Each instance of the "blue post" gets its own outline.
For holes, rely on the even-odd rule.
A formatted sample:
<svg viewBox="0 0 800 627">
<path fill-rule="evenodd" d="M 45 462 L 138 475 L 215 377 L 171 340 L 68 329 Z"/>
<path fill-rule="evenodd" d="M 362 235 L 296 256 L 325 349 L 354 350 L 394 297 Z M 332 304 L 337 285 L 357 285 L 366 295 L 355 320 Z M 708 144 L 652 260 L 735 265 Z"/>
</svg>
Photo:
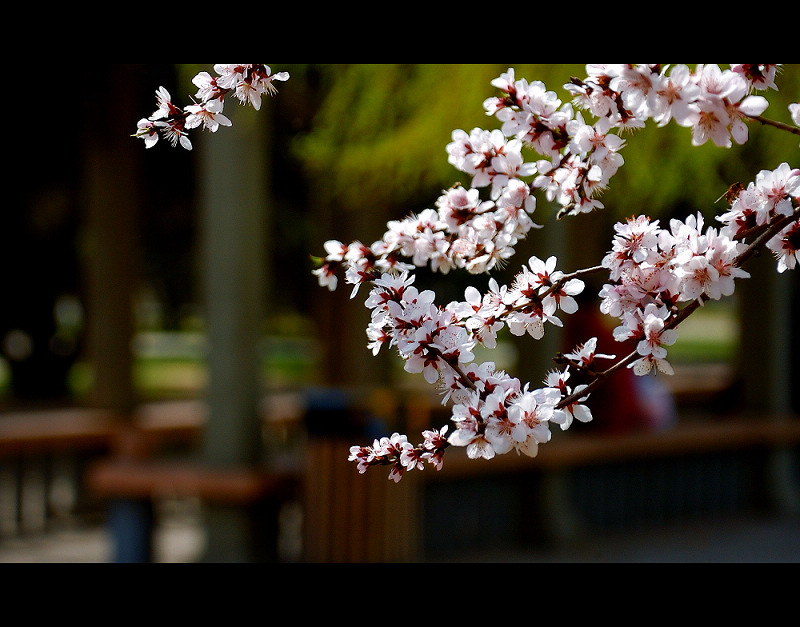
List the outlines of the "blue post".
<svg viewBox="0 0 800 627">
<path fill-rule="evenodd" d="M 114 550 L 113 561 L 120 564 L 144 564 L 153 562 L 153 545 L 154 515 L 152 503 L 148 500 L 130 500 L 119 499 L 110 502 L 108 508 L 108 527 L 111 533 Z"/>
</svg>

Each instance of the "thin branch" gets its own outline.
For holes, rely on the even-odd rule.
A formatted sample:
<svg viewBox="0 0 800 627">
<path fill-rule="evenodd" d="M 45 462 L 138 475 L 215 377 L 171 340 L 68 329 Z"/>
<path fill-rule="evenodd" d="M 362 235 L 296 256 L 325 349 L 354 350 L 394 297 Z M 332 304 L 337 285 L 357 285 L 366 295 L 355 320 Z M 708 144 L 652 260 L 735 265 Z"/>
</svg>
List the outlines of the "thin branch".
<svg viewBox="0 0 800 627">
<path fill-rule="evenodd" d="M 635 351 L 615 364 L 608 369 L 602 372 L 596 373 L 595 378 L 584 388 L 566 397 L 556 405 L 557 409 L 563 409 L 587 397 L 602 385 L 609 378 L 617 372 L 633 363 L 637 358 L 642 357 Z"/>
<path fill-rule="evenodd" d="M 770 224 L 769 228 L 750 244 L 747 249 L 740 254 L 735 260 L 734 265 L 739 267 L 755 254 L 758 250 L 764 246 L 774 237 L 790 224 L 800 218 L 800 207 L 797 207 L 792 214 L 781 218 Z"/>
<path fill-rule="evenodd" d="M 771 126 L 775 128 L 789 132 L 796 135 L 800 135 L 800 127 L 796 127 L 777 121 L 766 118 L 756 115 L 748 115 L 747 117 L 752 120 L 760 123 L 766 126 Z"/>
</svg>

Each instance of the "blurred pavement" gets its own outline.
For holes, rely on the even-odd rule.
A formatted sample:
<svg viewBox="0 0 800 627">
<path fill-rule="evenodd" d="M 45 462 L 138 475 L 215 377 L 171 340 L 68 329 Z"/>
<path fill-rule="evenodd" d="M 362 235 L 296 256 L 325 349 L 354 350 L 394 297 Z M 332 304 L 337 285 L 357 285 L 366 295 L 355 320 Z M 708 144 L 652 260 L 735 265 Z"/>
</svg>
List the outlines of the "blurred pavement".
<svg viewBox="0 0 800 627">
<path fill-rule="evenodd" d="M 437 562 L 486 563 L 792 563 L 800 562 L 800 518 L 736 517 L 728 519 L 669 525 L 662 528 L 587 539 L 575 545 L 547 551 L 477 551 L 471 554 L 437 558 Z M 112 554 L 112 548 L 106 531 L 101 527 L 67 529 L 44 535 L 0 541 L 0 563 L 108 563 Z M 163 523 L 156 536 L 156 561 L 163 563 L 191 563 L 202 560 L 205 533 L 198 523 L 189 519 L 177 519 Z"/>
<path fill-rule="evenodd" d="M 622 532 L 591 538 L 557 549 L 527 553 L 494 553 L 471 555 L 466 561 L 555 563 L 800 563 L 800 517 L 778 518 L 736 515 L 732 517 L 685 523 L 675 523 L 647 530 Z"/>
<path fill-rule="evenodd" d="M 113 558 L 113 546 L 107 531 L 102 525 L 56 531 L 48 534 L 8 539 L 0 541 L 0 564 L 69 563 L 79 564 L 100 563 L 109 563 Z M 164 526 L 158 530 L 155 540 L 156 561 L 160 563 L 192 563 L 197 561 L 202 554 L 204 543 L 203 531 L 199 526 L 190 524 Z"/>
</svg>

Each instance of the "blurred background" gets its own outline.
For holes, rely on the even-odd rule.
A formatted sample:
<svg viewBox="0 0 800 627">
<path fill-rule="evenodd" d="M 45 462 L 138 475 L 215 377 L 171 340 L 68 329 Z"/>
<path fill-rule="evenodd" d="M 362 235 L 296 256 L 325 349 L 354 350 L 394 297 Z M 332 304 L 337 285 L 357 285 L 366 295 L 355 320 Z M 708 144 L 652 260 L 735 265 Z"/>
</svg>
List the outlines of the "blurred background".
<svg viewBox="0 0 800 627">
<path fill-rule="evenodd" d="M 466 463 L 456 452 L 443 473 L 423 472 L 396 486 L 381 471 L 362 478 L 346 460 L 349 447 L 398 430 L 414 433 L 447 421 L 437 398 L 388 354 L 373 358 L 366 348 L 367 309 L 345 289 L 333 294 L 318 287 L 310 270 L 326 239 L 371 243 L 382 236 L 387 222 L 432 206 L 441 191 L 465 179 L 448 164 L 445 149 L 453 130 L 494 127 L 481 108 L 495 78 L 512 66 L 520 77 L 543 81 L 565 99 L 562 84 L 586 73 L 582 65 L 524 64 L 272 64 L 293 76 L 260 113 L 227 103 L 234 127 L 213 135 L 194 132 L 192 153 L 160 144 L 150 151 L 132 137 L 138 120 L 154 112 L 156 87 L 164 85 L 179 105 L 191 103 L 193 76 L 211 64 L 111 64 L 95 67 L 96 80 L 60 101 L 27 101 L 28 121 L 11 130 L 15 158 L 7 174 L 10 197 L 2 211 L 3 299 L 0 320 L 0 561 L 397 561 L 482 559 L 632 559 L 641 554 L 614 539 L 641 539 L 636 551 L 663 545 L 650 559 L 701 558 L 686 552 L 686 525 L 700 529 L 702 547 L 750 519 L 782 527 L 778 553 L 759 552 L 758 537 L 718 555 L 717 559 L 798 559 L 798 411 L 798 282 L 793 272 L 778 276 L 769 254 L 754 260 L 734 299 L 710 304 L 686 322 L 670 354 L 677 376 L 633 380 L 622 374 L 597 394 L 592 405 L 596 421 L 555 437 L 538 458 Z M 530 256 L 557 255 L 564 270 L 596 265 L 609 246 L 615 221 L 641 213 L 663 221 L 701 212 L 711 224 L 729 186 L 798 157 L 797 136 L 753 125 L 749 144 L 729 150 L 692 146 L 689 130 L 675 127 L 629 135 L 624 166 L 604 198 L 607 211 L 559 223 L 543 199 L 533 220 L 547 227 L 533 235 L 497 279 L 507 283 Z M 505 337 L 497 351 L 482 356 L 535 385 L 544 378 L 556 353 L 598 335 L 602 352 L 618 353 L 605 320 L 582 314 L 538 344 Z M 800 67 L 786 65 L 766 115 L 789 123 L 787 104 L 800 100 Z M 473 277 L 421 273 L 418 282 L 435 289 L 442 303 L 460 297 Z"/>
</svg>

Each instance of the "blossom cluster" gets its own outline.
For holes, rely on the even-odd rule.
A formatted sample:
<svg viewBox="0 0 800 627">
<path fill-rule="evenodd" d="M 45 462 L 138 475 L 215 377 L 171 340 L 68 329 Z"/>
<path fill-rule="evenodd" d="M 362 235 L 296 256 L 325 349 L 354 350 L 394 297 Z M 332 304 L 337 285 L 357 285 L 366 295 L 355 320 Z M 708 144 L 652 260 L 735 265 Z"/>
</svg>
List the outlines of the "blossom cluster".
<svg viewBox="0 0 800 627">
<path fill-rule="evenodd" d="M 427 462 L 440 469 L 444 452 L 449 446 L 465 447 L 469 457 L 489 459 L 513 451 L 535 457 L 539 446 L 550 441 L 550 423 L 558 424 L 566 431 L 575 419 L 586 423 L 593 419 L 583 397 L 560 407 L 561 401 L 582 390 L 568 387 L 569 368 L 551 373 L 545 386 L 534 390 L 497 368 L 493 362 L 474 363 L 474 349 L 480 343 L 490 347 L 495 345 L 498 331 L 507 326 L 515 334 L 527 333 L 542 338 L 545 321 L 561 325 L 554 313 L 578 310 L 573 295 L 583 291 L 583 281 L 565 276 L 554 268 L 555 257 L 545 262 L 534 257 L 518 276 L 512 288 L 501 288 L 492 279 L 490 292 L 483 296 L 473 287 L 467 289 L 464 300 L 441 308 L 435 304 L 433 291 L 415 288 L 415 275 L 386 273 L 374 280 L 366 305 L 372 312 L 368 332 L 375 355 L 384 347 L 395 349 L 404 362 L 406 373 L 421 374 L 429 384 L 439 387 L 444 403 L 452 403 L 452 419 L 455 429 L 447 436 L 449 425 L 439 431 L 426 431 L 424 444 L 415 447 L 403 435 L 377 440 L 369 447 L 353 446 L 350 457 L 362 473 L 374 465 L 391 466 L 390 478 L 398 482 L 407 471 L 422 468 Z M 593 367 L 596 339 L 575 353 L 574 359 L 586 368 Z"/>
<path fill-rule="evenodd" d="M 149 118 L 141 119 L 137 125 L 137 131 L 134 136 L 143 140 L 148 149 L 156 145 L 162 136 L 174 146 L 180 145 L 187 150 L 193 150 L 188 131 L 200 127 L 211 132 L 216 132 L 220 126 L 232 126 L 231 120 L 223 114 L 225 98 L 231 93 L 243 104 L 248 104 L 260 111 L 263 96 L 275 94 L 277 89 L 273 82 L 289 80 L 289 74 L 285 72 L 273 74 L 271 68 L 264 64 L 214 64 L 216 78 L 207 72 L 201 72 L 192 80 L 197 89 L 195 103 L 184 108 L 175 105 L 168 90 L 162 86 L 156 91 L 157 109 Z"/>
<path fill-rule="evenodd" d="M 616 341 L 638 340 L 637 352 L 640 358 L 631 365 L 639 376 L 648 374 L 654 366 L 663 373 L 673 374 L 673 369 L 666 359 L 668 347 L 677 340 L 677 332 L 668 324 L 677 315 L 679 303 L 708 298 L 716 300 L 734 293 L 734 279 L 749 278 L 749 274 L 737 266 L 737 258 L 746 246 L 710 227 L 704 231 L 702 215 L 684 221 L 672 220 L 668 229 L 660 228 L 659 223 L 642 216 L 617 225 L 612 251 L 602 260 L 612 281 L 606 284 L 600 294 L 602 301 L 599 310 L 610 316 L 619 318 L 622 324 L 613 331 Z"/>
<path fill-rule="evenodd" d="M 660 223 L 641 216 L 616 226 L 612 249 L 603 260 L 602 265 L 609 270 L 610 281 L 601 292 L 600 311 L 623 322 L 613 333 L 618 341 L 637 339 L 640 358 L 631 365 L 639 375 L 648 374 L 654 366 L 661 372 L 673 374 L 672 368 L 666 360 L 666 346 L 672 345 L 678 337 L 676 331 L 669 327 L 679 314 L 678 305 L 692 301 L 717 300 L 734 293 L 736 279 L 750 277 L 740 266 L 740 257 L 748 247 L 745 239 L 786 217 L 786 226 L 766 240 L 766 246 L 776 254 L 779 273 L 794 268 L 800 256 L 798 209 L 800 205 L 800 171 L 784 163 L 772 171 L 763 170 L 748 187 L 736 190 L 729 211 L 716 218 L 723 226 L 705 228 L 702 215 L 691 216 L 685 221 L 671 220 L 668 228 L 661 228 Z"/>
<path fill-rule="evenodd" d="M 497 198 L 491 200 L 482 200 L 479 190 L 456 185 L 442 194 L 436 203 L 436 209 L 427 209 L 403 220 L 391 221 L 382 239 L 369 246 L 357 242 L 347 245 L 332 240 L 325 244 L 326 254 L 314 271 L 321 285 L 333 290 L 337 288 L 340 274 L 345 267 L 347 281 L 357 286 L 384 272 L 410 270 L 428 265 L 435 271 L 446 274 L 455 269 L 462 269 L 472 274 L 482 274 L 504 265 L 515 253 L 514 246 L 534 228 L 540 228 L 531 220 L 536 208 L 536 199 L 527 185 L 517 178 L 509 179 Z"/>
<path fill-rule="evenodd" d="M 626 146 L 619 133 L 626 130 L 644 128 L 649 120 L 662 127 L 673 121 L 692 130 L 692 144 L 701 145 L 711 140 L 718 146 L 730 147 L 733 141 L 742 145 L 748 138 L 747 120 L 764 112 L 769 104 L 765 97 L 752 94 L 753 90 L 777 89 L 774 81 L 778 64 L 733 64 L 725 71 L 715 64 L 699 65 L 693 72 L 687 65 L 613 64 L 591 64 L 586 66 L 587 78 L 575 79 L 563 87 L 573 96 L 571 102 L 564 103 L 540 81 L 517 80 L 513 68 L 492 83 L 502 94 L 484 101 L 484 109 L 502 123 L 501 132 L 487 142 L 485 132 L 475 130 L 468 136 L 462 131 L 455 131 L 454 142 L 448 148 L 451 164 L 474 177 L 473 186 L 498 183 L 492 178 L 508 176 L 501 161 L 505 150 L 500 138 L 510 138 L 509 144 L 521 142 L 543 157 L 530 163 L 513 162 L 519 175 L 533 175 L 532 188 L 543 190 L 549 200 L 558 202 L 564 213 L 587 213 L 603 206 L 599 198 L 624 162 L 620 151 Z M 597 118 L 593 125 L 584 120 L 583 111 Z"/>
<path fill-rule="evenodd" d="M 444 452 L 449 446 L 465 447 L 468 457 L 489 459 L 512 451 L 536 457 L 539 445 L 549 442 L 551 423 L 566 431 L 573 423 L 593 420 L 587 401 L 594 387 L 568 385 L 575 370 L 597 376 L 597 359 L 616 360 L 616 356 L 596 354 L 597 338 L 592 338 L 558 361 L 563 367 L 550 373 L 538 389 L 498 370 L 493 362 L 473 364 L 475 346 L 494 348 L 500 331 L 541 340 L 547 324 L 562 326 L 558 313 L 571 314 L 579 309 L 575 297 L 585 289 L 581 276 L 607 271 L 608 278 L 599 295 L 601 312 L 620 321 L 613 334 L 619 342 L 635 341 L 636 350 L 605 372 L 627 366 L 641 377 L 655 370 L 671 374 L 666 350 L 678 339 L 677 327 L 693 307 L 733 294 L 736 280 L 750 277 L 741 266 L 758 237 L 777 256 L 779 273 L 795 268 L 800 256 L 800 171 L 784 163 L 774 170 L 760 172 L 753 183 L 731 192 L 729 210 L 717 218 L 720 224 L 707 227 L 701 214 L 664 225 L 643 216 L 616 225 L 611 249 L 598 267 L 567 274 L 555 269 L 559 260 L 531 258 L 508 287 L 491 278 L 487 294 L 468 287 L 463 301 L 437 307 L 434 293 L 414 288 L 413 268 L 427 266 L 444 274 L 458 268 L 480 275 L 508 263 L 516 243 L 532 229 L 538 191 L 561 206 L 561 216 L 603 208 L 597 198 L 623 163 L 621 130 L 643 127 L 649 119 L 661 127 L 673 121 L 692 130 L 693 145 L 712 141 L 721 148 L 748 141 L 747 120 L 757 118 L 767 107 L 767 99 L 752 94 L 755 89 L 775 89 L 776 65 L 732 64 L 730 70 L 703 64 L 691 72 L 687 66 L 598 64 L 586 66 L 589 77 L 564 86 L 574 97 L 565 105 L 541 83 L 515 79 L 513 68 L 492 83 L 503 95 L 485 100 L 484 109 L 503 124 L 500 130 L 455 131 L 446 152 L 452 165 L 472 178 L 470 188 L 458 184 L 442 193 L 435 208 L 390 224 L 382 240 L 370 245 L 329 241 L 315 271 L 320 284 L 334 291 L 343 272 L 355 298 L 362 284 L 373 284 L 366 305 L 372 312 L 367 331 L 370 350 L 376 355 L 385 347 L 394 349 L 405 363 L 405 371 L 418 374 L 441 391 L 444 404 L 451 403 L 452 426 L 426 433 L 424 444 L 413 446 L 403 434 L 351 449 L 350 456 L 362 473 L 376 465 L 392 467 L 390 478 L 398 482 L 405 473 L 430 463 L 440 468 Z M 524 161 L 529 148 L 545 159 Z M 583 111 L 598 118 L 592 126 L 584 121 Z M 799 104 L 789 107 L 796 124 Z"/>
<path fill-rule="evenodd" d="M 774 171 L 764 170 L 758 174 L 755 181 L 739 191 L 735 198 L 729 211 L 718 218 L 724 225 L 722 233 L 732 238 L 742 238 L 771 223 L 781 216 L 788 217 L 795 216 L 800 199 L 800 169 L 792 169 L 787 162 L 782 164 Z M 773 252 L 778 262 L 777 271 L 782 273 L 789 269 L 794 269 L 800 259 L 800 222 L 795 219 L 765 244 Z M 800 105 L 795 105 L 796 123 L 800 127 Z"/>
</svg>

